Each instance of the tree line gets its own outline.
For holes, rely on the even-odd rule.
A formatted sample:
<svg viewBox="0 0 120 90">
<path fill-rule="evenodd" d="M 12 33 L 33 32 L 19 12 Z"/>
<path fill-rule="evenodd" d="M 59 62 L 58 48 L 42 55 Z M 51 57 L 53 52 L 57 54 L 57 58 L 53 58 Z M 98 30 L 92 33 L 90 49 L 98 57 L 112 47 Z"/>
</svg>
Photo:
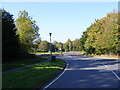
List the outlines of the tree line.
<svg viewBox="0 0 120 90">
<path fill-rule="evenodd" d="M 34 45 L 33 42 L 37 37 L 38 39 L 39 34 L 38 33 L 39 27 L 37 26 L 35 21 L 29 16 L 28 12 L 24 10 L 25 11 L 20 11 L 18 15 L 18 17 L 15 21 L 13 18 L 13 15 L 6 11 L 7 10 L 1 9 L 0 8 L 0 13 L 2 13 L 2 58 L 3 62 L 11 61 L 16 60 L 18 60 L 15 58 L 20 58 L 22 55 L 22 57 L 25 56 L 30 56 L 29 52 L 31 52 Z"/>
<path fill-rule="evenodd" d="M 50 51 L 50 44 L 48 41 L 44 40 L 42 41 L 39 35 L 41 35 L 38 33 L 39 29 L 38 25 L 36 25 L 36 21 L 31 18 L 28 13 L 27 11 L 20 11 L 16 20 L 13 19 L 13 14 L 11 14 L 5 10 L 4 9 L 0 9 L 0 13 L 2 13 L 2 55 L 3 62 L 14 60 L 17 60 L 13 58 L 18 58 L 22 56 L 31 55 L 28 53 L 33 52 L 46 52 Z M 85 32 L 84 30 L 82 37 L 78 39 L 76 39 L 72 41 L 69 38 L 65 43 L 54 41 L 53 40 L 52 46 L 52 50 L 53 52 L 64 51 L 66 52 L 71 51 L 83 51 L 87 53 L 85 54 L 118 54 L 119 50 L 119 46 L 118 35 L 119 37 L 118 28 L 118 13 L 114 12 L 112 12 L 105 15 L 107 16 L 100 19 L 95 20 L 94 23 L 91 24 L 90 27 L 89 26 Z"/>
<path fill-rule="evenodd" d="M 119 52 L 119 42 L 118 38 L 119 34 L 118 29 L 118 13 L 114 12 L 109 12 L 111 13 L 107 13 L 106 17 L 104 17 L 98 20 L 95 20 L 95 21 L 90 27 L 89 26 L 85 32 L 84 31 L 82 37 L 80 39 L 80 50 L 82 50 L 86 52 L 88 54 L 99 54 L 97 55 L 104 54 L 112 54 L 117 55 Z"/>
<path fill-rule="evenodd" d="M 64 43 L 53 42 L 54 47 L 58 48 L 57 49 L 57 50 L 68 51 L 83 51 L 87 54 L 96 54 L 98 55 L 105 54 L 118 55 L 120 51 L 119 48 L 119 31 L 118 24 L 119 26 L 118 13 L 116 12 L 109 12 L 111 13 L 106 13 L 108 14 L 104 17 L 100 19 L 96 19 L 90 26 L 91 27 L 88 27 L 86 31 L 84 31 L 82 36 L 80 37 L 82 38 L 76 39 L 72 41 L 69 39 Z"/>
<path fill-rule="evenodd" d="M 76 39 L 72 41 L 69 39 L 64 43 L 55 41 L 53 41 L 52 46 L 52 52 L 60 52 L 63 51 L 61 52 L 75 51 L 80 51 L 80 39 Z M 43 41 L 40 39 L 39 39 L 35 41 L 34 46 L 35 47 L 34 50 L 36 52 L 46 52 L 50 51 L 50 43 L 48 41 L 44 40 Z"/>
<path fill-rule="evenodd" d="M 64 43 L 60 44 L 58 48 L 62 48 L 63 51 L 83 51 L 87 54 L 96 54 L 98 55 L 105 54 L 118 55 L 120 51 L 119 48 L 119 31 L 118 24 L 119 26 L 118 13 L 116 12 L 109 12 L 111 13 L 106 13 L 108 14 L 104 17 L 100 19 L 96 19 L 90 26 L 91 27 L 88 27 L 86 31 L 84 31 L 82 36 L 80 37 L 82 38 L 76 39 L 72 41 L 69 39 Z"/>
</svg>

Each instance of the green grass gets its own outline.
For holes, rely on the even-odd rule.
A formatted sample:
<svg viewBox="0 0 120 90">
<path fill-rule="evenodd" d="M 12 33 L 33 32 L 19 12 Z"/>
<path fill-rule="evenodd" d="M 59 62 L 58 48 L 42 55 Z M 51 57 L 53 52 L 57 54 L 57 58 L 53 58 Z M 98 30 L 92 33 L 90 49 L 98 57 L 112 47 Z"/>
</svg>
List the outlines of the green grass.
<svg viewBox="0 0 120 90">
<path fill-rule="evenodd" d="M 49 52 L 37 52 L 32 54 L 44 55 L 50 55 L 51 53 Z M 61 52 L 52 52 L 52 54 L 53 55 L 61 55 Z M 65 52 L 62 52 L 63 55 Z"/>
<path fill-rule="evenodd" d="M 56 62 L 54 62 L 50 61 L 39 64 L 34 65 L 23 69 L 11 72 L 4 74 L 3 73 L 2 79 L 3 77 L 2 81 L 3 80 L 2 82 L 3 88 L 34 88 L 39 87 L 39 88 L 44 86 L 46 84 L 51 80 L 57 76 L 66 64 L 65 61 L 59 59 L 58 58 Z"/>
<path fill-rule="evenodd" d="M 52 53 L 48 52 L 37 52 L 34 54 L 46 55 L 50 55 Z M 61 53 L 59 52 L 52 52 L 53 55 L 61 55 Z"/>
<path fill-rule="evenodd" d="M 47 60 L 46 58 L 36 57 L 32 58 L 29 58 L 21 60 L 19 60 L 11 62 L 3 63 L 2 66 L 2 71 L 6 71 L 11 69 L 20 67 L 24 66 L 35 63 L 40 62 Z"/>
</svg>

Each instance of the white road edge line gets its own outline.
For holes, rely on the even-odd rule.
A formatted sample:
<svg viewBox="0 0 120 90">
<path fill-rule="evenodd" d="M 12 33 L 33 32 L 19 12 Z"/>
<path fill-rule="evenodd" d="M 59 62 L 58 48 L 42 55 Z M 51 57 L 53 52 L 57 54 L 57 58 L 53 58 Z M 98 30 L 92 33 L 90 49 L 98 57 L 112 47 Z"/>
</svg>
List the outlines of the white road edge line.
<svg viewBox="0 0 120 90">
<path fill-rule="evenodd" d="M 113 70 L 109 69 L 109 67 L 106 65 L 102 63 L 102 64 L 112 72 L 118 79 L 119 81 L 120 79 L 120 78 Z"/>
<path fill-rule="evenodd" d="M 113 70 L 109 69 L 109 67 L 103 63 L 102 63 L 107 69 L 108 67 L 108 71 L 109 70 L 116 76 L 119 81 L 120 79 L 120 78 Z M 108 58 L 107 57 L 107 59 L 108 59 Z"/>
<path fill-rule="evenodd" d="M 67 64 L 63 72 L 56 78 L 52 81 L 46 86 L 45 86 L 43 90 L 44 90 L 50 86 L 51 85 L 57 80 L 64 74 L 68 67 L 68 62 L 64 60 Z"/>
</svg>

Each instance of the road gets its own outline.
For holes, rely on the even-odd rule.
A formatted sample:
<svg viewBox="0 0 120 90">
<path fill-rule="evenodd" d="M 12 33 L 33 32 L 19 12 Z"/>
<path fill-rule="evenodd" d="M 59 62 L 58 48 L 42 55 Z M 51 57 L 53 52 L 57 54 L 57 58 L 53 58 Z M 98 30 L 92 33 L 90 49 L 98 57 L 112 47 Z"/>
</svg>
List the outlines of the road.
<svg viewBox="0 0 120 90">
<path fill-rule="evenodd" d="M 45 87 L 45 89 L 54 88 L 119 88 L 119 82 L 120 80 L 118 72 L 118 64 L 120 63 L 118 59 L 111 59 L 101 58 L 89 57 L 85 57 L 76 55 L 76 53 L 70 53 L 68 54 L 63 55 L 65 56 L 61 56 L 57 57 L 60 58 L 64 60 L 68 63 L 67 67 L 59 77 L 54 80 Z"/>
</svg>

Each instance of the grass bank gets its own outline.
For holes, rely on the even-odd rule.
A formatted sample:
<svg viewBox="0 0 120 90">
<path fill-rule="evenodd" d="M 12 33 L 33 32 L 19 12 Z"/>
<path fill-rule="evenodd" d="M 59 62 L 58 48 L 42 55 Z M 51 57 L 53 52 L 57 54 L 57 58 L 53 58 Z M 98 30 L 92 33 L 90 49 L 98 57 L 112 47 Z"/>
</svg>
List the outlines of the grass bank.
<svg viewBox="0 0 120 90">
<path fill-rule="evenodd" d="M 116 55 L 93 55 L 93 57 L 103 57 L 108 58 L 116 59 L 120 58 Z"/>
<path fill-rule="evenodd" d="M 24 66 L 35 63 L 40 62 L 47 60 L 46 58 L 39 57 L 35 56 L 37 57 L 30 58 L 26 58 L 21 60 L 17 60 L 12 62 L 7 62 L 2 64 L 2 71 L 6 71 L 11 69 L 20 67 Z"/>
<path fill-rule="evenodd" d="M 2 79 L 3 77 L 2 81 L 3 89 L 6 88 L 40 88 L 47 84 L 48 82 L 54 78 L 62 71 L 66 64 L 65 61 L 58 59 L 57 58 L 56 62 L 48 61 L 40 64 L 36 64 L 32 66 L 15 71 L 11 72 L 10 72 L 3 74 Z"/>
<path fill-rule="evenodd" d="M 80 53 L 82 54 L 77 54 L 81 56 L 86 56 L 97 57 L 110 58 L 114 59 L 118 59 L 119 57 L 116 55 L 106 55 L 108 54 L 100 55 L 90 54 L 88 55 L 84 53 Z"/>
<path fill-rule="evenodd" d="M 33 54 L 42 55 L 50 55 L 51 53 L 49 52 L 37 52 Z M 58 52 L 52 52 L 52 54 L 53 55 L 60 55 L 65 53 L 63 52 L 64 53 Z"/>
</svg>

